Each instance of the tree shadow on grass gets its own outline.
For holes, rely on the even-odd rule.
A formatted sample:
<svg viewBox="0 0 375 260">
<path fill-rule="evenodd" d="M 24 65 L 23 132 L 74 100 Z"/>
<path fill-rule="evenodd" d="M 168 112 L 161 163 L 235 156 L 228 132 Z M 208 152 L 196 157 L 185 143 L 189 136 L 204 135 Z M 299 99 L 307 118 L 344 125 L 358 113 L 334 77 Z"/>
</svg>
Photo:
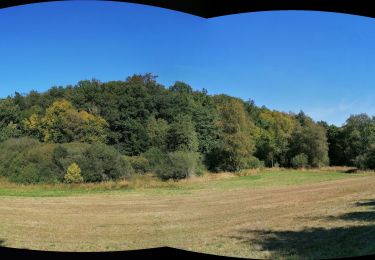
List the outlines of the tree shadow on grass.
<svg viewBox="0 0 375 260">
<path fill-rule="evenodd" d="M 271 259 L 287 258 L 308 259 L 319 259 L 347 257 L 371 254 L 375 254 L 375 225 L 369 226 L 353 226 L 342 228 L 334 228 L 330 229 L 322 228 L 312 228 L 299 231 L 281 231 L 259 230 L 242 230 L 240 235 L 235 238 L 252 246 L 257 245 L 263 250 L 269 251 Z"/>
<path fill-rule="evenodd" d="M 356 168 L 353 168 L 349 169 L 343 172 L 348 173 L 358 173 L 359 171 L 360 170 Z"/>
<path fill-rule="evenodd" d="M 356 206 L 373 206 L 375 211 L 375 199 L 371 199 L 373 200 L 368 200 L 355 203 Z"/>
<path fill-rule="evenodd" d="M 331 220 L 335 220 L 358 221 L 375 221 L 375 198 L 374 200 L 370 200 L 362 201 L 355 203 L 356 206 L 362 208 L 366 207 L 367 211 L 359 211 L 346 213 L 338 216 L 330 216 L 325 219 Z"/>
<path fill-rule="evenodd" d="M 349 225 L 344 227 L 337 227 L 329 228 L 324 227 L 310 228 L 294 231 L 257 230 L 247 229 L 240 230 L 239 235 L 232 237 L 252 247 L 256 246 L 262 250 L 268 251 L 271 259 L 289 258 L 304 259 L 319 259 L 347 257 L 375 254 L 375 223 L 360 223 L 360 225 L 353 225 L 353 221 L 375 221 L 375 200 L 363 201 L 355 205 L 360 207 L 367 206 L 374 206 L 370 210 L 363 212 L 352 212 L 337 216 L 332 216 L 326 217 L 323 219 L 333 220 L 335 219 L 349 221 Z"/>
<path fill-rule="evenodd" d="M 5 242 L 5 240 L 4 239 L 0 239 L 0 247 L 4 246 Z"/>
<path fill-rule="evenodd" d="M 352 212 L 343 214 L 337 217 L 335 216 L 331 216 L 326 218 L 326 219 L 331 220 L 340 219 L 350 221 L 375 221 L 375 211 L 361 211 L 359 212 Z"/>
</svg>

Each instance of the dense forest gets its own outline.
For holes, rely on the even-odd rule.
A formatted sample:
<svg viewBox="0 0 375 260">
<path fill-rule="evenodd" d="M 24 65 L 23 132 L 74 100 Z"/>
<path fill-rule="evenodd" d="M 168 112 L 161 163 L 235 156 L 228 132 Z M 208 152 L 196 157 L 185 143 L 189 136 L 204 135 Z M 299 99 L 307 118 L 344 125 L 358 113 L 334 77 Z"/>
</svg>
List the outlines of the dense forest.
<svg viewBox="0 0 375 260">
<path fill-rule="evenodd" d="M 201 174 L 205 169 L 214 172 L 224 171 L 235 172 L 248 168 L 271 167 L 319 167 L 329 165 L 355 166 L 362 169 L 375 168 L 375 118 L 364 114 L 350 116 L 342 127 L 330 125 L 322 121 L 316 122 L 301 111 L 297 114 L 281 112 L 258 106 L 251 100 L 246 101 L 226 95 L 209 95 L 206 90 L 194 91 L 192 87 L 180 81 L 167 88 L 157 82 L 156 77 L 150 74 L 132 76 L 120 81 L 101 82 L 97 80 L 86 80 L 64 87 L 53 87 L 43 93 L 32 91 L 25 95 L 18 93 L 0 100 L 0 175 L 14 182 L 32 183 L 41 182 L 94 182 L 126 178 L 130 178 L 133 173 L 142 173 L 153 172 L 162 179 L 179 179 Z"/>
</svg>

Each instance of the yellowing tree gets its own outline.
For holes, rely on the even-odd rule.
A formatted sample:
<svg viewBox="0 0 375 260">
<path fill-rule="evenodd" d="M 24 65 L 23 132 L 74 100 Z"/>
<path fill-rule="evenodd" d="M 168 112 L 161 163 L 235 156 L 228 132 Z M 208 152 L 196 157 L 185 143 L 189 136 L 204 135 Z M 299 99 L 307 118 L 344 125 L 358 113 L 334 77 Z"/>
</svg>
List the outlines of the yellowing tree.
<svg viewBox="0 0 375 260">
<path fill-rule="evenodd" d="M 67 183 L 79 183 L 83 182 L 83 178 L 81 175 L 81 170 L 77 164 L 75 162 L 68 167 L 67 172 L 64 177 L 64 181 Z"/>
<path fill-rule="evenodd" d="M 99 142 L 103 143 L 106 141 L 108 124 L 102 117 L 93 115 L 85 111 L 78 112 L 69 101 L 63 99 L 55 102 L 49 107 L 47 108 L 44 116 L 40 117 L 34 114 L 24 121 L 25 128 L 34 136 L 39 137 L 43 142 L 65 143 L 75 141 L 86 142 L 90 143 L 95 142 Z"/>
<path fill-rule="evenodd" d="M 91 143 L 95 142 L 104 143 L 106 142 L 107 134 L 107 129 L 109 125 L 103 117 L 93 115 L 85 111 L 80 111 L 79 113 L 79 117 L 83 123 L 82 135 L 80 139 L 80 141 Z"/>
</svg>

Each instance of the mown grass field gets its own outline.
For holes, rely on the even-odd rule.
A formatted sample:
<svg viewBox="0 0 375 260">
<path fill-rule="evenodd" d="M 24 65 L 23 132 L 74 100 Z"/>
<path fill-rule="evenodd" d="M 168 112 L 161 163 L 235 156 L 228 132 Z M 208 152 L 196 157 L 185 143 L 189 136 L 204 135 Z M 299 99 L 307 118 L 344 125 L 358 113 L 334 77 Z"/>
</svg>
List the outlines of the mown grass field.
<svg viewBox="0 0 375 260">
<path fill-rule="evenodd" d="M 189 250 L 220 255 L 255 258 L 329 258 L 371 254 L 375 254 L 375 173 L 362 173 L 350 174 L 328 169 L 319 171 L 271 170 L 251 173 L 247 176 L 236 176 L 232 174 L 207 175 L 180 182 L 161 182 L 148 177 L 138 177 L 131 181 L 111 182 L 100 184 L 66 185 L 31 185 L 25 186 L 7 183 L 4 179 L 0 183 L 0 241 L 3 246 L 43 250 L 64 251 L 107 251 L 137 249 L 167 246 Z"/>
</svg>

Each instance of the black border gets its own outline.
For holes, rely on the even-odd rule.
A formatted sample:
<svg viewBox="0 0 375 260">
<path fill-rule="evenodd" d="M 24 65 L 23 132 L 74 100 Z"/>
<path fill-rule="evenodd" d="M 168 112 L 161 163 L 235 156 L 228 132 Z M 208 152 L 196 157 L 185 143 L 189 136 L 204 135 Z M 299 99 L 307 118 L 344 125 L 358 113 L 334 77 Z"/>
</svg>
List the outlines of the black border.
<svg viewBox="0 0 375 260">
<path fill-rule="evenodd" d="M 109 0 L 116 2 L 124 2 L 142 4 L 174 10 L 198 16 L 204 18 L 211 18 L 226 15 L 250 12 L 263 11 L 288 10 L 298 10 L 323 11 L 350 14 L 370 17 L 375 18 L 375 7 L 370 0 L 130 0 L 126 1 L 120 0 Z M 118 259 L 123 257 L 132 259 L 145 258 L 149 258 L 164 259 L 168 258 L 179 259 L 191 259 L 195 257 L 202 257 L 206 259 L 240 259 L 242 258 L 227 257 L 200 253 L 168 247 L 164 247 L 147 249 L 126 251 L 98 252 L 69 252 L 43 251 L 0 247 L 0 255 L 14 257 L 35 257 L 39 258 L 62 257 L 66 259 L 74 256 L 96 258 L 109 258 Z M 48 0 L 22 0 L 4 1 L 0 0 L 0 9 L 16 6 L 35 3 L 52 2 Z M 65 0 L 54 0 L 54 2 L 60 1 Z"/>
<path fill-rule="evenodd" d="M 63 259 L 70 259 L 75 257 L 84 258 L 94 259 L 98 258 L 115 259 L 125 258 L 136 259 L 193 259 L 197 258 L 212 259 L 244 259 L 240 258 L 231 257 L 200 253 L 168 247 L 153 248 L 136 250 L 120 251 L 96 252 L 71 252 L 51 251 L 47 251 L 23 249 L 0 247 L 0 256 L 4 256 L 21 258 L 26 259 L 26 257 L 31 257 L 31 259 L 43 259 L 61 257 Z"/>
<path fill-rule="evenodd" d="M 375 13 L 374 2 L 370 0 L 110 0 L 110 1 L 142 4 L 165 8 L 190 14 L 205 18 L 211 18 L 226 15 L 249 12 L 283 10 L 298 10 L 321 11 L 333 12 L 351 14 L 365 16 L 375 18 Z M 53 2 L 48 0 L 22 0 L 4 1 L 0 0 L 0 8 L 3 8 L 22 5 L 26 4 L 46 2 Z M 57 1 L 65 1 L 63 0 L 54 0 Z M 107 0 L 99 0 L 102 1 L 109 1 Z"/>
</svg>

